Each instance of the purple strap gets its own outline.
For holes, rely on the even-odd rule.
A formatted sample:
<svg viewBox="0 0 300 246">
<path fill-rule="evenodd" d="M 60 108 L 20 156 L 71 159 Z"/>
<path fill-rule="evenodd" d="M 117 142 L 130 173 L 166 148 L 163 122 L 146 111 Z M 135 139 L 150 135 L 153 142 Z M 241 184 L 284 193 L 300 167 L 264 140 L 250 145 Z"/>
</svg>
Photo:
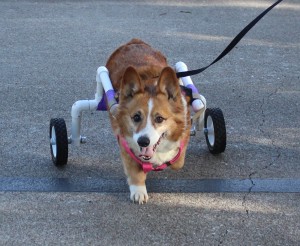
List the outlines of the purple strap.
<svg viewBox="0 0 300 246">
<path fill-rule="evenodd" d="M 193 94 L 199 94 L 198 90 L 197 89 L 194 85 L 195 84 L 188 84 L 186 87 L 191 89 Z"/>
<path fill-rule="evenodd" d="M 107 111 L 108 107 L 110 109 L 112 105 L 116 104 L 117 102 L 115 98 L 115 92 L 114 90 L 110 90 L 105 93 L 104 93 L 102 98 L 98 105 L 97 110 L 102 111 Z"/>
</svg>

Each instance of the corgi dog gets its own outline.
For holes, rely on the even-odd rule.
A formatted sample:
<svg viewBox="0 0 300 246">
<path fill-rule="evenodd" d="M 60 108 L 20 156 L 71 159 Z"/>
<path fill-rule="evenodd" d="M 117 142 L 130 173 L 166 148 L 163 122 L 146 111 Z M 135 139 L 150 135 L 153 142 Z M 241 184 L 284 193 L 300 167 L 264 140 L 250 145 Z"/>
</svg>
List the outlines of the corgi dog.
<svg viewBox="0 0 300 246">
<path fill-rule="evenodd" d="M 118 100 L 118 106 L 114 114 L 110 113 L 110 120 L 114 133 L 117 137 L 124 169 L 128 182 L 130 193 L 130 199 L 135 203 L 142 204 L 148 202 L 148 196 L 145 183 L 148 170 L 161 170 L 167 167 L 176 170 L 183 168 L 187 146 L 189 141 L 191 124 L 189 104 L 189 100 L 181 90 L 180 84 L 175 72 L 168 64 L 164 55 L 141 40 L 133 39 L 128 43 L 120 47 L 112 53 L 107 62 L 106 67 L 108 69 L 110 78 Z"/>
</svg>

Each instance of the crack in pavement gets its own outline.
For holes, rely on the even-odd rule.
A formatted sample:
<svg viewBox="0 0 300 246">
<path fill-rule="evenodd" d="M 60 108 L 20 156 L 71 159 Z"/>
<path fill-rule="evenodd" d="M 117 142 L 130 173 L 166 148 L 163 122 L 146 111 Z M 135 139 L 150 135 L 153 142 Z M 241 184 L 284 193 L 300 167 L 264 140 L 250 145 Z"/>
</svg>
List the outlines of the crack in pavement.
<svg viewBox="0 0 300 246">
<path fill-rule="evenodd" d="M 261 123 L 260 123 L 258 128 L 262 135 L 266 136 L 269 139 L 271 139 L 271 146 L 276 149 L 276 154 L 275 158 L 272 158 L 271 163 L 270 161 L 267 165 L 260 169 L 254 171 L 249 174 L 248 179 L 250 180 L 251 184 L 248 191 L 244 196 L 243 198 L 242 205 L 246 213 L 247 217 L 249 217 L 249 210 L 247 207 L 247 199 L 250 194 L 251 194 L 252 190 L 255 186 L 255 181 L 254 183 L 253 176 L 255 175 L 259 172 L 267 169 L 274 165 L 280 157 L 281 156 L 280 147 L 276 147 L 274 139 L 272 139 L 270 133 L 266 133 L 263 129 L 266 121 L 266 115 L 264 110 L 264 106 L 265 106 L 272 96 L 277 94 L 279 90 L 282 85 L 280 85 L 280 86 L 273 91 L 274 92 L 269 93 L 267 97 L 263 97 L 262 100 L 261 104 L 259 108 L 261 113 L 261 119 L 262 117 Z M 245 220 L 245 219 L 241 220 L 244 224 Z"/>
<path fill-rule="evenodd" d="M 222 245 L 224 242 L 228 234 L 228 231 L 227 228 L 223 234 L 221 234 L 221 239 L 219 241 L 218 246 Z"/>
<path fill-rule="evenodd" d="M 251 173 L 250 173 L 248 177 L 249 181 L 250 179 L 251 185 L 248 190 L 248 192 L 244 195 L 242 205 L 244 208 L 244 209 L 246 212 L 247 217 L 249 217 L 249 210 L 247 208 L 246 204 L 247 198 L 252 191 L 253 187 L 254 189 L 255 184 L 252 178 L 252 176 L 256 174 L 257 173 L 256 171 Z M 244 223 L 244 219 L 242 222 Z"/>
</svg>

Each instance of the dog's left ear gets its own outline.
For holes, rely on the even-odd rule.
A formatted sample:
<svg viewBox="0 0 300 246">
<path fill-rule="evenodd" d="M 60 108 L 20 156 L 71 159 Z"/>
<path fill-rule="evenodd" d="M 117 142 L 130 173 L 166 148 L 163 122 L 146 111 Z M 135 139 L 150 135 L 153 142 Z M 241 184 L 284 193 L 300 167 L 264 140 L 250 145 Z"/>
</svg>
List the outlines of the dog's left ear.
<svg viewBox="0 0 300 246">
<path fill-rule="evenodd" d="M 176 76 L 176 74 L 174 70 L 170 67 L 166 67 L 162 70 L 158 83 L 158 88 L 159 92 L 166 94 L 168 97 L 168 99 L 172 99 L 175 101 L 181 94 L 181 92 L 179 82 Z"/>
</svg>

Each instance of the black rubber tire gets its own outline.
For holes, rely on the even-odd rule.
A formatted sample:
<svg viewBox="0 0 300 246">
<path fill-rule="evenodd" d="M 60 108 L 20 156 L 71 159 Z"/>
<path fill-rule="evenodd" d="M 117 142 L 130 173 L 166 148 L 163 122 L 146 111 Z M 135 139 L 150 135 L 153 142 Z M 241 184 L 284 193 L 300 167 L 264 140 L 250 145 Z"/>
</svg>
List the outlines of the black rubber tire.
<svg viewBox="0 0 300 246">
<path fill-rule="evenodd" d="M 212 138 L 213 138 L 213 142 L 209 137 L 209 132 L 205 130 L 204 132 L 205 134 L 206 141 L 209 151 L 213 154 L 219 154 L 225 151 L 226 147 L 226 127 L 223 113 L 222 113 L 221 109 L 217 108 L 207 108 L 205 112 L 204 121 L 204 129 L 207 129 L 208 120 L 212 122 L 213 128 L 213 133 L 210 133 Z"/>
<path fill-rule="evenodd" d="M 51 155 L 53 163 L 57 166 L 62 166 L 67 164 L 68 158 L 68 141 L 67 130 L 66 125 L 64 119 L 60 118 L 54 118 L 50 120 L 50 129 L 49 133 L 50 139 L 50 147 Z M 52 137 L 55 137 L 55 144 L 54 146 L 51 142 Z M 55 136 L 52 136 L 54 132 Z"/>
</svg>

